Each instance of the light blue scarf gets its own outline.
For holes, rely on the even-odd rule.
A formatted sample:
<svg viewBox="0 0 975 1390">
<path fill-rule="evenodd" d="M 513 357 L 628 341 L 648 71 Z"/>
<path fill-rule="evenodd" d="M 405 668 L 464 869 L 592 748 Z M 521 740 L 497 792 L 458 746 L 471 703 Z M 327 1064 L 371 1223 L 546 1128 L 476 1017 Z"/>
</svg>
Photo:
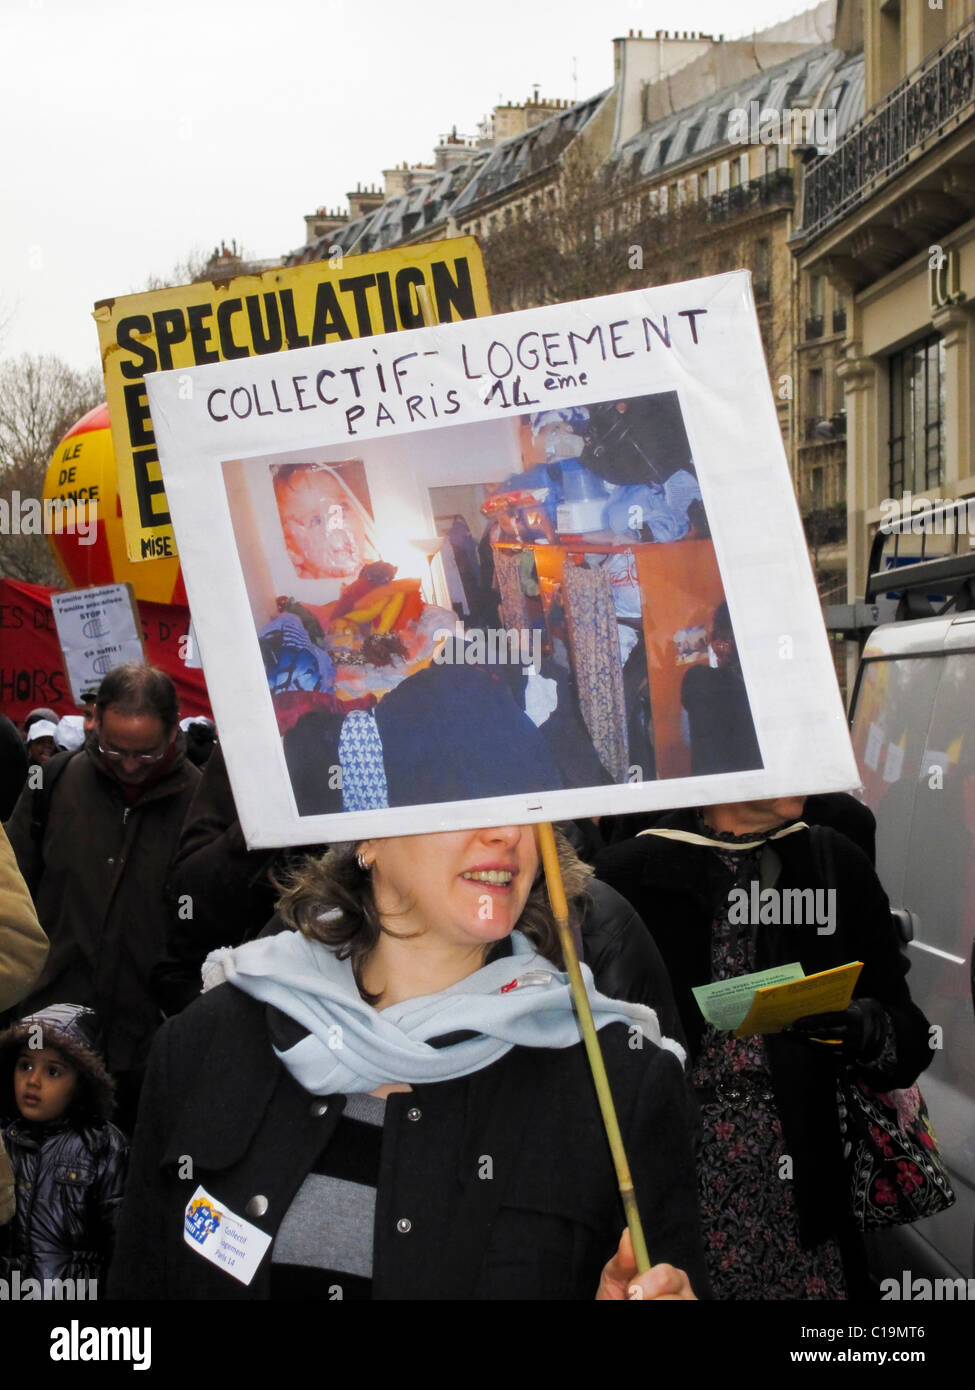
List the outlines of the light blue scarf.
<svg viewBox="0 0 975 1390">
<path fill-rule="evenodd" d="M 324 945 L 293 932 L 282 933 L 211 953 L 204 967 L 205 989 L 226 980 L 240 990 L 273 1006 L 307 1030 L 309 1035 L 285 1051 L 274 1050 L 296 1081 L 311 1094 L 367 1093 L 388 1082 L 431 1083 L 460 1077 L 489 1066 L 515 1046 L 566 1048 L 581 1042 L 581 1033 L 574 1014 L 568 977 L 540 955 L 521 933 L 512 933 L 513 955 L 494 961 L 440 993 L 409 999 L 378 1012 L 360 997 L 349 960 L 341 960 Z M 597 1029 L 617 1020 L 639 1031 L 644 1038 L 684 1058 L 683 1050 L 671 1039 L 662 1039 L 656 1014 L 645 1006 L 607 999 L 595 990 L 590 969 L 581 966 Z M 477 1035 L 443 1047 L 431 1046 L 428 1040 L 471 1029 Z"/>
</svg>

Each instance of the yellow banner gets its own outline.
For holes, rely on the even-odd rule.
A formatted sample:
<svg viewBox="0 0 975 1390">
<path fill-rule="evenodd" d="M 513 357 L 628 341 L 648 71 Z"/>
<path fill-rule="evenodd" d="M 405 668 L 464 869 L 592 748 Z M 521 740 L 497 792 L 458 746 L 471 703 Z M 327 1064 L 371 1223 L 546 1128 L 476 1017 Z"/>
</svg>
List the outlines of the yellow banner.
<svg viewBox="0 0 975 1390">
<path fill-rule="evenodd" d="M 435 321 L 443 323 L 491 314 L 481 254 L 473 238 L 457 238 L 360 256 L 342 257 L 230 279 L 219 283 L 202 282 L 100 301 L 92 311 L 98 330 L 118 474 L 118 484 L 128 553 L 132 562 L 175 556 L 176 548 L 160 470 L 144 380 L 149 372 L 195 366 L 424 326 L 424 301 L 430 305 Z"/>
</svg>

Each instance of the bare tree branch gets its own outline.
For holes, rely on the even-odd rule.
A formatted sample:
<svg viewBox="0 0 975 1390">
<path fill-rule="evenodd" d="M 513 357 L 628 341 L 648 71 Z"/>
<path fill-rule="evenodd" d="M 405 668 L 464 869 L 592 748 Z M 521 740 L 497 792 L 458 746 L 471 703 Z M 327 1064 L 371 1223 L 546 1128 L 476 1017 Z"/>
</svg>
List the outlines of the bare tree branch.
<svg viewBox="0 0 975 1390">
<path fill-rule="evenodd" d="M 6 500 L 7 523 L 12 522 L 11 510 L 27 499 L 41 499 L 48 465 L 60 438 L 80 417 L 104 399 L 104 384 L 97 368 L 79 372 L 54 355 L 25 355 L 0 363 L 0 496 Z M 32 583 L 61 584 L 63 580 L 45 536 L 16 534 L 16 527 L 8 523 L 0 531 L 0 575 Z"/>
</svg>

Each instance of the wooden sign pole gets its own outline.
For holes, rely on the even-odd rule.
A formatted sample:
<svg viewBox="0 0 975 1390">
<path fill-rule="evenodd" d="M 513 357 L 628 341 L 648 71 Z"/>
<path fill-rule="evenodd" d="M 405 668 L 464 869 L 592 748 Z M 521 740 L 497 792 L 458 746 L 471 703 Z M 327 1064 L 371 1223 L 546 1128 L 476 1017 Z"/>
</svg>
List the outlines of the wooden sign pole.
<svg viewBox="0 0 975 1390">
<path fill-rule="evenodd" d="M 650 1263 L 626 1155 L 602 1054 L 569 923 L 569 915 L 552 823 L 537 824 L 537 839 L 545 873 L 550 903 L 557 927 L 570 984 L 613 1161 L 637 1267 L 638 1274 L 649 1270 Z"/>
</svg>

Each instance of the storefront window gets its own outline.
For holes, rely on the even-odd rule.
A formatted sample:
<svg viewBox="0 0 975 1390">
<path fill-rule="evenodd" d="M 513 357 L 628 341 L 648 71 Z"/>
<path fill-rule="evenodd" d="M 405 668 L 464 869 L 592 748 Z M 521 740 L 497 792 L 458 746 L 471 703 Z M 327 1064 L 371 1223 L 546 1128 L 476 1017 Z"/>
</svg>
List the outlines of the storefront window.
<svg viewBox="0 0 975 1390">
<path fill-rule="evenodd" d="M 944 437 L 943 433 L 945 377 L 944 343 L 936 333 L 893 356 L 889 359 L 890 409 L 889 470 L 889 496 L 900 498 L 905 491 L 922 492 L 938 487 L 942 483 L 944 466 Z"/>
</svg>

